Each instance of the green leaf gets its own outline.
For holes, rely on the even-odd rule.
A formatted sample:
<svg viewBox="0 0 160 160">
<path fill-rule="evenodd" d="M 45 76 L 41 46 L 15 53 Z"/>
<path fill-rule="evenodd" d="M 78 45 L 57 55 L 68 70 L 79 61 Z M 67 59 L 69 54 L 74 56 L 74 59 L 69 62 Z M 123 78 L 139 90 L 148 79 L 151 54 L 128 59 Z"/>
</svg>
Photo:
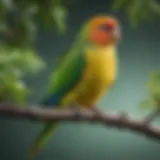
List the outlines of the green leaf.
<svg viewBox="0 0 160 160">
<path fill-rule="evenodd" d="M 156 0 L 151 0 L 153 1 L 150 0 L 150 7 L 154 15 L 160 17 L 160 3 Z"/>
<path fill-rule="evenodd" d="M 43 60 L 32 50 L 28 49 L 24 50 L 20 50 L 19 53 L 20 51 L 19 62 L 18 60 L 17 65 L 20 65 L 21 69 L 25 71 L 26 72 L 32 73 L 36 73 L 40 71 L 45 68 L 45 64 Z"/>
<path fill-rule="evenodd" d="M 24 103 L 30 92 L 30 91 L 25 85 L 21 79 L 28 74 L 34 74 L 42 70 L 45 66 L 45 64 L 41 59 L 33 50 L 34 49 L 28 49 L 26 48 L 22 50 L 23 49 L 13 48 L 8 48 L 5 46 L 0 46 L 0 94 L 0 100 L 11 100 L 17 103 Z"/>
<path fill-rule="evenodd" d="M 141 23 L 139 22 L 146 21 L 150 22 L 154 20 L 155 20 L 156 17 L 158 21 L 160 17 L 160 5 L 158 1 L 156 0 L 114 0 L 112 10 L 115 11 L 126 11 L 126 13 L 125 13 L 129 20 L 130 24 L 134 27 L 138 26 Z"/>
<path fill-rule="evenodd" d="M 132 4 L 131 2 L 127 10 L 128 15 L 130 22 L 133 27 L 137 27 L 139 20 L 139 16 L 141 13 L 142 5 L 143 5 L 141 0 L 134 0 L 133 2 L 132 0 Z"/>
<path fill-rule="evenodd" d="M 23 71 L 26 72 L 33 73 L 37 72 L 41 70 L 45 67 L 45 63 L 44 62 L 34 51 L 35 50 L 29 49 L 21 49 L 15 48 L 17 49 L 11 49 L 11 50 L 4 47 L 1 47 L 0 50 L 0 69 L 9 68 L 13 71 L 13 67 L 14 67 L 16 72 L 20 72 L 18 70 L 18 68 Z"/>
<path fill-rule="evenodd" d="M 129 2 L 133 0 L 114 0 L 112 7 L 112 8 L 113 11 L 117 11 L 127 6 L 129 5 L 127 4 L 131 3 Z"/>
<path fill-rule="evenodd" d="M 9 89 L 10 95 L 11 100 L 13 100 L 17 102 L 19 104 L 25 104 L 26 97 L 28 96 L 30 92 L 27 88 L 25 84 L 21 81 L 14 81 L 16 82 L 12 84 Z"/>
<path fill-rule="evenodd" d="M 3 21 L 5 16 L 6 16 L 7 10 L 7 4 L 5 0 L 1 0 L 0 3 L 0 21 Z"/>
<path fill-rule="evenodd" d="M 64 33 L 66 29 L 66 23 L 68 12 L 65 5 L 70 3 L 69 1 L 61 0 L 49 0 L 43 1 L 35 0 L 31 1 L 23 0 L 0 0 L 0 31 L 5 36 L 1 37 L 0 54 L 0 100 L 6 100 L 13 101 L 17 103 L 21 103 L 25 102 L 31 90 L 25 86 L 25 84 L 22 80 L 26 76 L 40 72 L 45 66 L 45 62 L 41 59 L 33 48 L 34 43 L 36 39 L 36 31 L 40 21 L 42 24 L 51 28 L 56 27 L 60 33 Z M 7 19 L 8 13 L 10 20 Z"/>
<path fill-rule="evenodd" d="M 155 96 L 158 97 L 156 96 L 160 97 L 160 73 L 159 72 L 156 72 L 152 73 L 148 82 L 148 87 L 149 91 L 152 96 Z"/>
<path fill-rule="evenodd" d="M 143 101 L 139 104 L 138 109 L 143 110 L 149 109 L 153 109 L 156 108 L 157 104 L 157 102 L 156 101 L 152 99 L 148 99 L 148 100 Z"/>
<path fill-rule="evenodd" d="M 56 26 L 60 33 L 64 33 L 66 29 L 66 20 L 68 15 L 68 11 L 62 6 L 55 6 L 53 7 L 52 16 L 53 18 Z"/>
<path fill-rule="evenodd" d="M 53 25 L 53 21 L 54 22 L 52 17 L 51 6 L 46 6 L 48 7 L 43 6 L 39 6 L 39 10 L 37 15 L 36 16 L 37 20 L 44 26 L 42 27 L 46 27 L 44 28 L 48 30 L 52 29 Z"/>
</svg>

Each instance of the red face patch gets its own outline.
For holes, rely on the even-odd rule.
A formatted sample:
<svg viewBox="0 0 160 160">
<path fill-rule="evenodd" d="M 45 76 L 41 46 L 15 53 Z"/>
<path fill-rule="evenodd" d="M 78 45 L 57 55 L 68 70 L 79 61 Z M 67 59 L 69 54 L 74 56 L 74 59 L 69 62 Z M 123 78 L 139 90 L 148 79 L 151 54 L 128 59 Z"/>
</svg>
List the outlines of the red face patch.
<svg viewBox="0 0 160 160">
<path fill-rule="evenodd" d="M 115 39 L 116 38 L 114 32 L 114 31 L 117 26 L 117 21 L 115 19 L 108 17 L 99 17 L 92 19 L 89 25 L 90 31 L 89 38 L 88 36 L 89 40 L 90 40 L 95 43 L 101 45 L 106 45 L 110 43 L 114 43 L 113 39 Z"/>
<path fill-rule="evenodd" d="M 108 43 L 108 34 L 105 32 L 99 31 L 95 32 L 97 31 L 93 32 L 90 34 L 90 40 L 91 40 L 96 43 L 99 44 L 100 44 L 104 45 Z"/>
<path fill-rule="evenodd" d="M 110 19 L 107 20 L 107 25 L 112 28 L 114 28 L 116 26 L 116 22 L 114 20 Z"/>
</svg>

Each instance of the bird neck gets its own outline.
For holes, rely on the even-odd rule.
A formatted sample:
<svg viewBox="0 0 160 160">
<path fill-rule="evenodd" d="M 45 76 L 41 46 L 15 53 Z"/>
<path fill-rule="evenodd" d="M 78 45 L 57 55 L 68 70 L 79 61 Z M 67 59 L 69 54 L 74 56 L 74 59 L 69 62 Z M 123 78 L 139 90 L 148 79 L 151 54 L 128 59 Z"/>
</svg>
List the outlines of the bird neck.
<svg viewBox="0 0 160 160">
<path fill-rule="evenodd" d="M 113 44 L 105 45 L 101 45 L 90 42 L 85 41 L 87 42 L 85 42 L 85 47 L 88 48 L 98 50 L 115 50 L 116 48 L 117 47 Z"/>
</svg>

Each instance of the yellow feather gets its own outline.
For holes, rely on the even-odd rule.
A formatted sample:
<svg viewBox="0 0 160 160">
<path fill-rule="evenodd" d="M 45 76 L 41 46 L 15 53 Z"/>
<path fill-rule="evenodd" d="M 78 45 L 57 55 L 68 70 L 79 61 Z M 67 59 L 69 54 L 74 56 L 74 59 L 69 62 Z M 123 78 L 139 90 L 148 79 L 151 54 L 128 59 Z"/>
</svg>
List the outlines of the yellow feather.
<svg viewBox="0 0 160 160">
<path fill-rule="evenodd" d="M 93 104 L 96 104 L 100 99 L 108 90 L 115 80 L 116 79 L 117 71 L 117 66 L 116 51 L 114 45 L 109 45 L 111 46 L 104 47 L 86 48 L 85 50 L 87 62 L 87 65 L 82 77 L 81 81 L 79 82 L 77 86 L 64 97 L 61 102 L 62 105 L 71 104 L 77 104 L 82 106 L 83 107 L 88 107 Z"/>
</svg>

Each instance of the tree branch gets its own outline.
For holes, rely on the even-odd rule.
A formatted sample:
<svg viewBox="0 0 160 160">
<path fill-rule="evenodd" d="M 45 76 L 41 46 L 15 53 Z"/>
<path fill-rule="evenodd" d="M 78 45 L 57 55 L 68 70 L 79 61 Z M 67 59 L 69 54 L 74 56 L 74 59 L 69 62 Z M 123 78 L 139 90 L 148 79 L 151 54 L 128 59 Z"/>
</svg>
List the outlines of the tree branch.
<svg viewBox="0 0 160 160">
<path fill-rule="evenodd" d="M 140 133 L 150 138 L 157 139 L 155 140 L 160 140 L 160 126 L 158 127 L 153 126 L 153 124 L 147 124 L 146 126 L 146 121 L 142 119 L 134 118 L 128 115 L 119 113 L 119 114 L 104 113 L 103 117 L 98 115 L 94 112 L 90 111 L 82 111 L 76 112 L 75 110 L 71 109 L 53 109 L 34 107 L 27 108 L 23 107 L 15 106 L 7 104 L 4 104 L 0 105 L 0 116 L 3 117 L 8 117 L 26 119 L 40 122 L 49 121 L 59 121 L 57 120 L 66 121 L 88 121 L 92 123 L 100 123 L 104 125 L 122 129 L 128 129 L 137 133 Z"/>
<path fill-rule="evenodd" d="M 160 111 L 158 106 L 157 108 L 159 109 L 157 109 L 150 114 L 145 118 L 145 122 L 147 126 L 150 122 L 151 122 L 158 116 L 160 115 Z"/>
</svg>

